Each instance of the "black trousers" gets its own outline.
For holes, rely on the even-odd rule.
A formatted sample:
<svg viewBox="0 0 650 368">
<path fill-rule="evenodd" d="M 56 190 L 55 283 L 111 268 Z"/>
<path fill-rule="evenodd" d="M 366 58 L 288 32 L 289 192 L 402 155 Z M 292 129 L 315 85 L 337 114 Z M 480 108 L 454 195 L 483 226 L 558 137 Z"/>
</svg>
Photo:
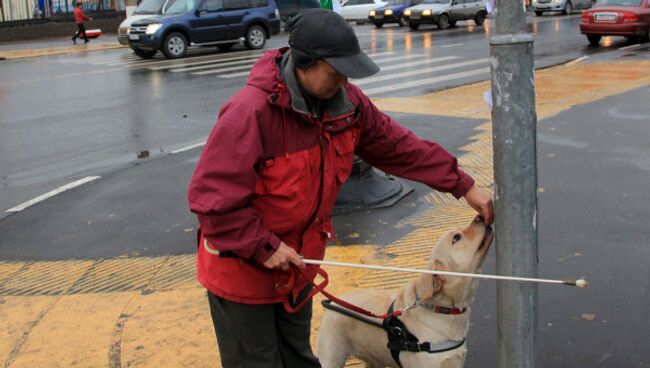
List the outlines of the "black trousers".
<svg viewBox="0 0 650 368">
<path fill-rule="evenodd" d="M 312 301 L 308 302 L 304 309 L 295 314 L 290 314 L 285 311 L 282 304 L 251 305 L 238 303 L 226 300 L 208 292 L 209 303 L 223 368 L 303 368 L 320 367 L 320 363 L 313 353 L 310 344 L 310 326 L 312 314 Z M 300 295 L 310 292 L 307 287 Z"/>
<path fill-rule="evenodd" d="M 84 24 L 77 24 L 78 30 L 73 37 L 73 39 L 76 39 L 81 36 L 86 41 L 88 40 Z"/>
</svg>

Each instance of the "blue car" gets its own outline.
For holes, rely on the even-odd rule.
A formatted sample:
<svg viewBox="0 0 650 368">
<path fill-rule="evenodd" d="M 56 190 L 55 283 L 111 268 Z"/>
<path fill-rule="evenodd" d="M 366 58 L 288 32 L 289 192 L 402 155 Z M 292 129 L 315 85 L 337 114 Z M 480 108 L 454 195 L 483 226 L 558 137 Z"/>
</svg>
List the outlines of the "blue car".
<svg viewBox="0 0 650 368">
<path fill-rule="evenodd" d="M 405 9 L 412 6 L 420 4 L 423 0 L 388 0 L 388 3 L 384 6 L 371 11 L 370 12 L 368 18 L 377 28 L 381 28 L 385 23 L 397 23 L 401 26 L 405 26 L 408 25 L 408 21 L 404 19 L 402 15 Z"/>
<path fill-rule="evenodd" d="M 264 46 L 268 38 L 280 32 L 280 16 L 274 0 L 175 0 L 168 8 L 164 15 L 153 16 L 134 22 L 128 30 L 128 46 L 134 50 L 135 54 L 143 58 L 152 58 L 160 49 L 167 58 L 177 58 L 182 57 L 186 54 L 189 47 L 215 46 L 222 50 L 228 50 L 237 43 L 242 42 L 248 49 L 258 49 Z"/>
</svg>

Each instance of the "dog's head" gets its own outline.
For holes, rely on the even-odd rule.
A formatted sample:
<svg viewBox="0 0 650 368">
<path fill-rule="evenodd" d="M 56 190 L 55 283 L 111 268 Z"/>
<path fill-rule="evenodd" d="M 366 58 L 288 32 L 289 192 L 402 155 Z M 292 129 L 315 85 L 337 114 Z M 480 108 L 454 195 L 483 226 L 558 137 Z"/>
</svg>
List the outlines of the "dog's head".
<svg viewBox="0 0 650 368">
<path fill-rule="evenodd" d="M 476 273 L 479 269 L 483 262 L 493 239 L 491 227 L 487 226 L 481 217 L 477 216 L 468 227 L 464 228 L 453 229 L 444 234 L 432 251 L 428 269 L 436 270 L 469 273 Z M 471 302 L 478 280 L 472 278 L 441 275 L 428 275 L 417 280 L 416 285 L 418 295 L 423 299 L 431 298 L 435 294 L 443 294 L 452 304 L 456 305 Z"/>
</svg>

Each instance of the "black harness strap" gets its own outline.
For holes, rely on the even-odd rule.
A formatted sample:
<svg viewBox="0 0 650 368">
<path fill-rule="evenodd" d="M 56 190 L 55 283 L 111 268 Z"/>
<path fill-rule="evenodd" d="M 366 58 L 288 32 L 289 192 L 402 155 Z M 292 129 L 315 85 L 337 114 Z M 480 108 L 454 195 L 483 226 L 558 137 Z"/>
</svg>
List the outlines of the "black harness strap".
<svg viewBox="0 0 650 368">
<path fill-rule="evenodd" d="M 331 300 L 323 300 L 321 303 L 324 308 L 335 311 L 339 313 L 360 321 L 383 329 L 383 325 L 382 324 L 369 319 L 347 309 L 335 304 L 333 304 Z"/>
<path fill-rule="evenodd" d="M 390 306 L 388 312 L 389 317 L 384 319 L 381 324 L 333 303 L 331 300 L 323 300 L 321 303 L 324 308 L 337 312 L 362 322 L 382 329 L 386 331 L 388 338 L 387 346 L 394 360 L 400 368 L 403 367 L 399 358 L 401 351 L 416 352 L 440 353 L 456 349 L 465 343 L 465 339 L 458 341 L 447 340 L 434 345 L 428 342 L 420 343 L 418 338 L 410 332 L 402 321 L 397 316 L 393 315 L 394 309 L 394 301 Z"/>
</svg>

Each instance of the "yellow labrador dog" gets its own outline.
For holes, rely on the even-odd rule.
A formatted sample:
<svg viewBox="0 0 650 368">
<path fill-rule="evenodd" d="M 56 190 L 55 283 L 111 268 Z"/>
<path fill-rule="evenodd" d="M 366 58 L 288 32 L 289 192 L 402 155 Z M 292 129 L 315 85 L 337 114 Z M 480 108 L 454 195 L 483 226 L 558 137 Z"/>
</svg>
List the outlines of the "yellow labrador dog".
<svg viewBox="0 0 650 368">
<path fill-rule="evenodd" d="M 386 313 L 392 303 L 394 310 L 407 310 L 398 318 L 421 343 L 429 342 L 421 352 L 400 351 L 396 360 L 387 347 L 388 335 L 384 329 L 330 310 L 325 311 L 318 334 L 318 354 L 323 368 L 342 368 L 349 356 L 356 356 L 365 362 L 367 367 L 405 367 L 450 368 L 463 366 L 466 352 L 464 340 L 469 327 L 470 306 L 479 281 L 473 278 L 431 275 L 422 275 L 400 289 L 392 290 L 359 289 L 346 294 L 342 299 L 378 314 Z M 485 257 L 492 241 L 492 231 L 478 216 L 467 228 L 451 230 L 444 235 L 431 253 L 428 269 L 472 273 L 477 272 Z"/>
</svg>

